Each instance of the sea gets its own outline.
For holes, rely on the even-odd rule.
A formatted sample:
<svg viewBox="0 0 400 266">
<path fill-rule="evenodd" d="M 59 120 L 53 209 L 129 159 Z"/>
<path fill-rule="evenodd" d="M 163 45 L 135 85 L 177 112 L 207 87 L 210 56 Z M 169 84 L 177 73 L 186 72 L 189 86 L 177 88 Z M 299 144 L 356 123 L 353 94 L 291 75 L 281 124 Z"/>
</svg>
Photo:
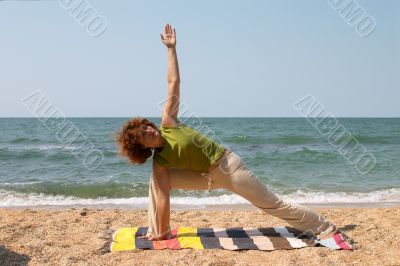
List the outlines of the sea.
<svg viewBox="0 0 400 266">
<path fill-rule="evenodd" d="M 284 199 L 293 203 L 313 205 L 339 206 L 380 204 L 387 205 L 400 203 L 400 118 L 335 118 L 335 127 L 322 129 L 323 122 L 302 117 L 287 118 L 185 118 L 184 123 L 196 129 L 240 155 L 250 170 L 274 192 Z M 144 165 L 133 165 L 118 155 L 118 147 L 114 137 L 129 117 L 121 118 L 50 118 L 0 118 L 0 207 L 6 208 L 33 207 L 65 207 L 78 206 L 122 208 L 146 208 L 148 203 L 148 186 L 151 169 L 151 158 Z M 199 209 L 211 206 L 238 206 L 249 202 L 225 189 L 205 191 L 172 190 L 171 195 L 172 208 L 186 207 Z M 340 130 L 343 134 L 343 141 L 334 137 Z M 160 118 L 148 118 L 159 126 Z"/>
</svg>

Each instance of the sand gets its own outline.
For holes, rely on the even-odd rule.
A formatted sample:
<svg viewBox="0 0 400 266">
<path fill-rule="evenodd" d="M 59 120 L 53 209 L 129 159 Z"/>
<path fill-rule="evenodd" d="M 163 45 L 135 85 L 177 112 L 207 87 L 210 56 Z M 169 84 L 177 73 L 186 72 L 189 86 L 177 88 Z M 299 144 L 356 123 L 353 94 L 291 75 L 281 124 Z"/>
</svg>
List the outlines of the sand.
<svg viewBox="0 0 400 266">
<path fill-rule="evenodd" d="M 349 265 L 400 265 L 400 206 L 389 208 L 317 208 L 318 211 L 346 230 L 346 234 L 356 240 L 358 249 L 354 251 L 338 251 L 320 247 L 314 247 L 291 250 L 261 251 L 193 250 L 142 250 L 110 253 L 102 254 L 99 250 L 106 240 L 99 238 L 106 230 L 123 226 L 147 226 L 147 210 L 79 208 L 59 209 L 0 209 L 0 265 L 189 265 Z M 236 226 L 267 227 L 287 224 L 258 210 L 251 209 L 247 210 L 175 210 L 171 211 L 171 226 L 232 227 Z"/>
</svg>

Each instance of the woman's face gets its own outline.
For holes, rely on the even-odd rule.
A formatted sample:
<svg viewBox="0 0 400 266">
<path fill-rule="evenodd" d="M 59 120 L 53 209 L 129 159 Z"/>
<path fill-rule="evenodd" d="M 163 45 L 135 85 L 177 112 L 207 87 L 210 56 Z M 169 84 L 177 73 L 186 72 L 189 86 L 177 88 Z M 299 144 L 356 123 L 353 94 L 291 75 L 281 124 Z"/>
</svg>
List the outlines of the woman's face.
<svg viewBox="0 0 400 266">
<path fill-rule="evenodd" d="M 143 146 L 147 148 L 151 148 L 160 147 L 161 144 L 163 139 L 159 131 L 156 129 L 148 125 L 142 125 L 139 127 L 138 138 L 138 142 L 142 144 Z"/>
</svg>

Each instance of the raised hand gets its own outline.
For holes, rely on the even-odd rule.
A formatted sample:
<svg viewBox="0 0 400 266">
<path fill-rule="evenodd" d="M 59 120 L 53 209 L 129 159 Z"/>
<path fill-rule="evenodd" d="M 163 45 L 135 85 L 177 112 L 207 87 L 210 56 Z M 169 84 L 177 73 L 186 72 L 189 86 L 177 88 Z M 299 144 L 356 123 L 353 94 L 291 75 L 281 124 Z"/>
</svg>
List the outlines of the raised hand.
<svg viewBox="0 0 400 266">
<path fill-rule="evenodd" d="M 168 47 L 169 48 L 175 48 L 176 44 L 176 33 L 175 29 L 172 29 L 171 25 L 167 24 L 166 24 L 164 28 L 164 33 L 162 34 L 160 34 L 162 43 Z"/>
</svg>

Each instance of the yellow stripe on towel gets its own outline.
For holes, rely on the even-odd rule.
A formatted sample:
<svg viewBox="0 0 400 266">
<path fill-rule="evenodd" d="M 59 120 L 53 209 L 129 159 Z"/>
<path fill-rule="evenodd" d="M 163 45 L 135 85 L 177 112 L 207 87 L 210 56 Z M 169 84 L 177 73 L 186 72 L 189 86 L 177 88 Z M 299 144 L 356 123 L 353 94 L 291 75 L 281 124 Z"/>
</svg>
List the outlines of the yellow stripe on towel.
<svg viewBox="0 0 400 266">
<path fill-rule="evenodd" d="M 135 248 L 135 235 L 138 229 L 138 227 L 124 227 L 126 228 L 121 228 L 116 231 L 114 237 L 114 241 L 111 245 L 111 251 L 115 251 L 134 250 Z"/>
<path fill-rule="evenodd" d="M 178 230 L 177 234 L 179 242 L 179 243 L 182 249 L 183 248 L 204 249 L 204 248 L 201 242 L 200 237 L 197 236 L 197 228 L 193 227 L 179 227 Z"/>
</svg>

